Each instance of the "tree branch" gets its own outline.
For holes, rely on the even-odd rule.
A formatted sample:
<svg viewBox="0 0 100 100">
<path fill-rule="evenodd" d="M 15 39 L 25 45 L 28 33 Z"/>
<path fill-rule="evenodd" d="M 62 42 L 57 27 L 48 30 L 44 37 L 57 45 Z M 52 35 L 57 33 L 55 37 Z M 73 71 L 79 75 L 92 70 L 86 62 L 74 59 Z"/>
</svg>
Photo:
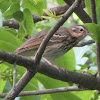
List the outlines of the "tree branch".
<svg viewBox="0 0 100 100">
<path fill-rule="evenodd" d="M 38 72 L 43 74 L 52 78 L 66 82 L 74 83 L 78 84 L 83 87 L 86 88 L 91 89 L 95 89 L 99 90 L 100 88 L 100 78 L 94 76 L 94 75 L 83 73 L 81 73 L 69 71 L 63 68 L 52 66 L 45 62 L 40 62 L 39 69 L 38 67 Z M 31 60 L 33 59 L 23 57 L 16 55 L 8 53 L 1 51 L 0 52 L 0 60 L 2 60 L 12 64 L 16 62 L 16 64 L 23 66 L 29 70 L 29 73 L 31 70 L 31 73 L 33 72 L 34 73 L 33 71 L 35 67 L 35 65 L 33 61 Z M 20 83 L 19 85 L 17 82 L 17 86 L 22 87 L 23 84 Z M 32 75 L 30 74 L 30 77 L 34 77 Z M 29 79 L 30 78 L 26 78 L 25 80 Z M 23 83 L 23 81 L 21 78 L 20 81 L 22 80 Z M 24 74 L 23 78 L 25 76 Z"/>
<path fill-rule="evenodd" d="M 96 9 L 95 0 L 90 0 L 91 9 L 92 17 L 92 22 L 97 24 L 96 11 Z"/>
<path fill-rule="evenodd" d="M 38 49 L 34 58 L 34 62 L 35 66 L 34 68 L 35 70 L 30 71 L 32 70 L 27 70 L 23 76 L 22 77 L 17 83 L 14 87 L 15 88 L 11 90 L 5 98 L 4 100 L 11 100 L 15 99 L 15 98 L 20 92 L 27 84 L 32 78 L 36 73 L 38 68 L 38 66 L 40 62 L 42 55 L 46 47 L 46 46 L 50 39 L 53 35 L 64 22 L 65 22 L 75 9 L 76 8 L 79 6 L 81 0 L 75 0 L 75 1 L 72 5 L 65 13 L 63 16 L 64 17 L 61 17 L 53 28 L 51 28 L 49 32 L 40 45 L 39 49 Z"/>
<path fill-rule="evenodd" d="M 68 87 L 64 87 L 51 89 L 48 89 L 36 91 L 27 91 L 19 92 L 21 93 L 17 96 L 23 96 L 36 95 L 46 94 L 57 93 L 62 92 L 75 91 L 82 91 L 87 89 L 81 89 L 76 86 L 70 86 Z M 0 96 L 0 98 L 4 98 L 7 94 L 8 93 L 1 93 Z"/>
<path fill-rule="evenodd" d="M 9 28 L 19 29 L 19 24 L 15 19 L 11 19 L 9 20 L 4 20 L 3 22 L 3 26 L 9 26 Z M 34 14 L 32 14 L 33 19 L 34 23 L 35 23 L 42 20 L 38 15 Z"/>
<path fill-rule="evenodd" d="M 75 12 L 77 15 L 84 23 L 91 23 L 92 21 L 91 18 L 89 16 L 83 9 L 82 7 L 78 7 L 78 9 L 77 8 Z M 73 0 L 70 1 L 66 1 L 68 4 L 65 5 L 65 4 L 60 6 L 62 6 L 54 7 L 54 8 L 52 8 L 49 10 L 48 11 L 52 11 L 52 12 L 55 12 L 57 16 L 62 14 L 65 13 L 66 10 L 68 10 L 69 7 L 69 5 L 71 5 L 73 1 Z M 10 28 L 15 28 L 15 29 L 18 29 L 19 28 L 19 23 L 16 20 L 13 19 L 13 20 L 5 20 L 3 21 L 3 26 L 9 26 Z M 33 17 L 34 23 L 38 22 L 38 21 L 44 20 L 39 17 L 38 15 L 35 14 L 32 14 Z M 47 16 L 47 14 L 44 11 L 43 16 Z M 71 3 L 69 4 L 69 2 Z M 69 4 L 69 5 L 68 4 Z"/>
<path fill-rule="evenodd" d="M 14 89 L 13 89 L 8 93 L 4 99 L 5 100 L 14 100 L 16 98 L 14 97 L 18 97 L 16 96 L 21 92 L 19 91 L 23 91 L 22 90 L 28 83 L 36 73 L 36 70 L 35 70 L 32 72 L 31 72 L 28 70 L 26 70 L 26 71 L 22 77 L 16 84 L 14 87 Z"/>
<path fill-rule="evenodd" d="M 80 4 L 81 2 L 81 0 L 75 0 L 75 1 L 71 6 L 64 14 L 57 22 L 49 31 L 47 35 L 46 35 L 44 39 L 40 45 L 36 53 L 34 59 L 35 57 L 35 62 L 38 63 L 39 63 L 42 56 L 42 54 L 43 54 L 48 42 L 49 42 L 50 39 L 53 35 L 58 29 L 58 28 L 64 24 L 64 23 L 68 18 L 75 10 Z"/>
<path fill-rule="evenodd" d="M 20 60 L 17 59 L 19 58 L 14 58 L 18 56 L 14 55 L 13 54 L 12 58 L 8 59 L 9 58 L 11 54 L 7 55 L 4 52 L 4 55 L 6 55 L 7 58 L 4 57 L 4 56 L 0 56 L 1 59 L 4 59 L 4 61 L 8 60 L 8 62 L 13 63 L 13 62 L 17 64 L 20 63 L 18 64 L 24 65 L 25 64 L 26 69 L 27 67 L 27 71 L 25 73 L 15 86 L 15 91 L 13 90 L 11 90 L 9 94 L 5 97 L 5 100 L 13 100 L 19 93 L 27 84 L 32 78 L 36 73 L 37 72 L 37 68 L 36 63 L 37 63 L 39 63 L 42 55 L 45 49 L 46 45 L 46 44 L 52 36 L 57 30 L 65 21 L 72 13 L 75 9 L 76 8 L 78 7 L 78 2 L 79 4 L 80 0 L 75 0 L 75 2 L 73 4 L 63 16 L 57 23 L 49 32 L 50 32 L 49 34 L 44 40 L 37 53 L 36 52 L 35 61 L 36 62 L 35 64 L 33 61 L 34 60 L 32 60 L 25 58 L 19 56 Z M 45 63 L 40 63 L 40 65 L 38 71 L 39 72 L 40 72 L 44 74 L 54 78 L 57 79 L 61 80 L 66 81 L 66 78 L 65 80 L 63 76 L 62 76 L 63 75 L 66 74 L 65 76 L 67 75 L 67 81 L 69 82 L 73 82 L 78 84 L 82 84 L 82 86 L 88 87 L 88 86 L 87 86 L 83 83 L 81 83 L 81 81 L 86 80 L 86 82 L 87 84 L 87 81 L 92 82 L 92 85 L 89 85 L 89 88 L 90 89 L 98 88 L 99 87 L 98 84 L 96 84 L 97 81 L 97 79 L 99 83 L 99 79 L 98 79 L 91 75 L 90 76 L 88 75 L 79 74 L 80 76 L 78 77 L 76 74 L 77 73 L 75 73 L 68 71 L 64 70 L 66 69 L 60 68 L 50 67 L 51 66 Z M 46 72 L 44 72 L 44 66 L 47 66 L 45 67 L 49 66 L 50 68 L 50 70 L 48 71 Z M 55 75 L 51 74 L 52 72 L 51 73 L 49 71 L 51 71 L 52 69 L 54 73 L 54 71 L 56 71 Z M 77 78 L 79 78 L 78 80 L 78 81 L 74 80 L 75 77 L 74 76 L 76 75 Z M 89 78 L 89 80 L 85 78 L 88 76 Z M 80 78 L 83 80 L 79 81 Z M 60 74 L 61 76 L 60 77 L 58 77 Z M 94 87 L 95 84 L 97 87 Z M 27 62 L 24 61 L 25 59 Z M 62 72 L 63 74 L 61 75 Z M 73 80 L 70 79 L 72 78 Z M 2 55 L 1 53 L 0 55 Z M 23 62 L 23 64 L 21 63 Z M 45 70 L 47 70 L 46 68 Z M 48 74 L 47 72 L 48 72 L 49 72 Z"/>
<path fill-rule="evenodd" d="M 96 9 L 95 0 L 90 0 L 91 7 L 92 17 L 92 22 L 96 24 L 97 24 L 97 22 Z M 96 54 L 97 62 L 98 74 L 100 78 L 100 43 L 96 43 Z"/>
<path fill-rule="evenodd" d="M 79 43 L 75 46 L 78 47 L 82 47 L 86 45 L 88 45 L 96 42 L 93 40 L 87 40 L 89 41 Z"/>
<path fill-rule="evenodd" d="M 75 11 L 75 12 L 79 18 L 84 22 L 82 23 L 91 23 L 92 21 L 88 14 L 84 11 L 82 7 L 78 7 Z M 71 5 L 74 0 L 63 0 L 69 5 Z"/>
</svg>

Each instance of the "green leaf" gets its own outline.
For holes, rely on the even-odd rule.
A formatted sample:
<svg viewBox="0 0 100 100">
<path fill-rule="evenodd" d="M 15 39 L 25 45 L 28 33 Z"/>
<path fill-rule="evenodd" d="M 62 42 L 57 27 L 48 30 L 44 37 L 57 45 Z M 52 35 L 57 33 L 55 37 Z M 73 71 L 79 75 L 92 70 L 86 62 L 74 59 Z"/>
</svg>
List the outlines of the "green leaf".
<svg viewBox="0 0 100 100">
<path fill-rule="evenodd" d="M 17 36 L 16 38 L 12 33 L 9 32 L 11 31 L 7 31 L 4 29 L 0 29 L 0 50 L 3 50 L 8 52 L 12 52 L 18 47 L 22 44 L 22 42 L 18 40 Z"/>
<path fill-rule="evenodd" d="M 19 35 L 18 34 L 16 31 L 16 29 L 12 28 L 10 28 L 7 26 L 2 28 L 4 29 L 4 30 L 9 32 L 10 33 L 15 36 Z"/>
<path fill-rule="evenodd" d="M 1 79 L 0 77 L 0 93 L 2 93 L 5 85 L 6 83 L 6 81 Z"/>
<path fill-rule="evenodd" d="M 75 60 L 75 55 L 73 49 L 72 49 L 69 51 L 63 56 L 59 58 L 55 59 L 55 60 L 57 64 L 57 66 L 66 68 L 68 70 L 75 70 L 76 61 Z"/>
<path fill-rule="evenodd" d="M 20 3 L 20 0 L 10 0 L 15 3 L 15 2 Z"/>
<path fill-rule="evenodd" d="M 24 26 L 27 34 L 31 35 L 33 30 L 33 20 L 32 15 L 29 9 L 25 8 L 27 9 L 24 9 L 23 14 L 24 12 Z"/>
<path fill-rule="evenodd" d="M 9 80 L 7 80 L 3 91 L 5 93 L 9 92 L 11 89 L 12 88 Z"/>
<path fill-rule="evenodd" d="M 99 96 L 97 92 L 98 91 L 94 91 L 94 93 L 92 97 L 91 96 L 91 100 L 99 100 L 100 97 Z"/>
<path fill-rule="evenodd" d="M 6 19 L 13 18 L 13 13 L 15 13 L 15 12 L 20 10 L 20 4 L 18 3 L 13 3 L 10 8 L 10 9 L 3 13 L 3 15 Z"/>
<path fill-rule="evenodd" d="M 100 0 L 97 0 L 95 1 L 96 5 L 96 10 L 100 5 Z"/>
<path fill-rule="evenodd" d="M 5 70 L 7 70 L 8 66 L 7 66 L 3 63 L 4 64 L 0 64 L 0 73 L 4 73 Z"/>
<path fill-rule="evenodd" d="M 81 69 L 85 69 L 88 68 L 88 65 L 83 65 L 79 64 L 77 65 L 81 67 Z"/>
<path fill-rule="evenodd" d="M 86 9 L 89 15 L 91 16 L 91 11 L 90 4 L 90 0 L 85 0 Z"/>
<path fill-rule="evenodd" d="M 17 47 L 12 44 L 8 42 L 2 41 L 0 39 L 0 50 L 2 50 L 8 52 L 14 52 L 16 48 Z"/>
<path fill-rule="evenodd" d="M 77 91 L 71 92 L 80 98 L 80 100 L 91 100 L 91 98 L 93 95 L 94 91 L 89 90 L 87 91 Z M 76 100 L 77 100 L 77 99 L 76 98 Z"/>
<path fill-rule="evenodd" d="M 92 58 L 92 53 L 94 52 L 90 51 L 90 49 L 87 51 L 86 51 L 82 57 L 82 58 L 85 57 L 90 58 L 88 59 Z"/>
<path fill-rule="evenodd" d="M 22 42 L 17 39 L 19 38 L 16 37 L 11 33 L 10 32 L 3 29 L 0 29 L 0 40 L 6 42 L 7 42 L 15 46 L 16 47 L 18 47 Z"/>
<path fill-rule="evenodd" d="M 94 63 L 98 62 L 97 61 L 96 56 L 94 56 L 92 60 L 93 60 Z"/>
<path fill-rule="evenodd" d="M 3 12 L 4 12 L 8 9 L 12 2 L 9 0 L 0 0 L 0 8 L 3 14 Z"/>
<path fill-rule="evenodd" d="M 65 82 L 57 80 L 54 79 L 39 73 L 35 75 L 35 78 L 39 80 L 40 82 L 41 83 L 42 83 L 45 88 L 48 89 L 53 88 L 57 88 L 67 86 L 69 86 L 67 82 Z"/>
<path fill-rule="evenodd" d="M 6 73 L 8 77 L 9 75 L 5 72 L 6 70 L 8 71 L 6 72 L 10 72 L 7 70 L 8 68 L 8 66 L 7 66 L 3 63 L 4 64 L 0 64 L 0 93 L 5 92 L 6 94 L 5 89 L 7 84 L 7 80 L 4 79 L 5 76 L 6 78 Z M 8 87 L 7 86 L 7 88 L 8 88 Z M 10 87 L 10 89 L 11 89 L 11 88 Z M 10 90 L 9 89 L 9 91 L 10 91 Z M 7 90 L 7 92 L 8 92 L 8 91 Z"/>
<path fill-rule="evenodd" d="M 92 45 L 88 47 L 91 49 L 96 55 L 96 45 Z"/>
<path fill-rule="evenodd" d="M 35 80 L 31 80 L 28 84 L 24 89 L 23 91 L 28 91 L 39 90 L 39 85 L 38 87 L 39 83 L 37 79 L 33 79 Z M 25 97 L 23 96 L 19 99 L 22 100 L 41 100 L 37 97 L 40 95 L 35 96 L 37 95 L 32 95 L 31 97 L 30 95 Z M 34 99 L 37 98 L 39 99 Z"/>
<path fill-rule="evenodd" d="M 42 88 L 38 86 L 40 85 L 40 84 L 38 80 L 34 78 L 35 79 L 33 79 L 27 84 L 23 90 L 23 91 L 27 91 L 40 90 Z M 18 71 L 17 75 L 20 75 L 20 79 L 22 75 L 23 77 L 24 72 L 25 73 L 26 70 L 27 69 L 21 66 L 18 66 L 17 64 L 17 73 Z M 36 96 L 33 95 L 31 96 L 22 96 L 21 95 L 20 100 L 35 100 L 33 99 L 38 96 L 34 95 Z M 18 78 L 17 81 L 19 80 Z M 11 65 L 10 66 L 11 68 Z M 38 99 L 37 98 L 37 100 L 38 100 Z"/>
<path fill-rule="evenodd" d="M 22 4 L 23 9 L 24 8 L 28 8 L 32 13 L 37 14 L 41 16 L 43 13 L 43 9 L 47 8 L 46 7 L 46 0 L 25 0 Z"/>
<path fill-rule="evenodd" d="M 97 19 L 98 24 L 100 24 L 100 6 L 96 9 Z"/>
<path fill-rule="evenodd" d="M 93 39 L 98 43 L 100 43 L 100 25 L 92 23 L 88 23 L 84 25 L 88 28 L 89 32 L 93 34 L 94 35 L 91 35 L 92 40 Z"/>
<path fill-rule="evenodd" d="M 54 100 L 81 100 L 80 97 L 79 97 L 74 94 L 70 92 L 66 92 L 62 93 L 59 93 L 51 94 L 52 99 Z M 68 99 L 66 99 L 66 98 L 67 98 Z"/>
<path fill-rule="evenodd" d="M 71 23 L 66 21 L 62 26 L 64 27 L 68 26 L 66 27 L 70 27 L 72 24 Z"/>
<path fill-rule="evenodd" d="M 50 94 L 44 94 L 46 95 L 41 95 L 41 100 L 53 100 Z"/>
<path fill-rule="evenodd" d="M 66 3 L 62 0 L 56 0 L 59 5 L 65 4 Z"/>
<path fill-rule="evenodd" d="M 89 15 L 91 16 L 91 9 L 90 4 L 90 0 L 85 0 L 86 9 Z M 100 5 L 100 0 L 95 0 L 96 6 L 96 8 L 97 10 Z M 97 13 L 98 13 L 98 12 L 97 11 Z"/>
<path fill-rule="evenodd" d="M 53 18 L 56 18 L 57 17 L 55 12 L 53 13 L 50 9 L 49 11 L 44 9 L 42 10 L 49 16 Z"/>
<path fill-rule="evenodd" d="M 49 77 L 42 74 L 38 74 L 40 73 L 36 74 L 35 78 L 37 79 L 42 83 L 46 90 L 47 89 L 56 88 L 65 87 L 69 86 L 67 82 L 65 82 L 57 80 L 54 79 Z M 58 93 L 50 94 L 53 100 L 66 100 L 66 98 L 69 100 L 82 100 L 80 98 L 69 92 L 64 92 L 66 93 Z"/>
<path fill-rule="evenodd" d="M 23 20 L 23 12 L 21 11 L 17 11 L 13 13 L 13 16 L 17 21 L 22 22 Z"/>
<path fill-rule="evenodd" d="M 20 40 L 24 40 L 23 39 L 25 35 L 25 29 L 23 23 L 21 23 L 18 31 L 18 37 Z"/>
</svg>

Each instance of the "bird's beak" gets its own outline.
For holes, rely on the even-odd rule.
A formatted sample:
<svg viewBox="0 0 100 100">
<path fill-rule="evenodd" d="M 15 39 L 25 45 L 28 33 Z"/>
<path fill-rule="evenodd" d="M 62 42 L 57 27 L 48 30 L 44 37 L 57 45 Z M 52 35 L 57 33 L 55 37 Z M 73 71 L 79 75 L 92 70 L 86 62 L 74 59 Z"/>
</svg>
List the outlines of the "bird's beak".
<svg viewBox="0 0 100 100">
<path fill-rule="evenodd" d="M 91 33 L 86 33 L 86 35 L 94 35 Z"/>
</svg>

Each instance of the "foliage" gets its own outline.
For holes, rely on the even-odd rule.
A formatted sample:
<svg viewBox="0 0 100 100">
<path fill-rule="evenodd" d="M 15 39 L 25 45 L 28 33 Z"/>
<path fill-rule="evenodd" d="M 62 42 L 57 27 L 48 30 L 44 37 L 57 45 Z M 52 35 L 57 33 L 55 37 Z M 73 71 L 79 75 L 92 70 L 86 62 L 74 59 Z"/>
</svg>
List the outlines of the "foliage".
<svg viewBox="0 0 100 100">
<path fill-rule="evenodd" d="M 90 23 L 92 24 L 89 23 L 84 25 L 88 28 L 89 32 L 93 33 L 93 35 L 91 35 L 92 40 L 93 39 L 98 43 L 100 43 L 100 34 L 99 36 L 100 31 L 99 28 L 100 30 L 100 25 L 98 24 Z"/>
<path fill-rule="evenodd" d="M 2 50 L 14 53 L 12 52 L 27 40 L 23 37 L 27 34 L 31 36 L 35 34 L 39 31 L 50 28 L 55 24 L 59 17 L 58 18 L 54 12 L 54 14 L 47 11 L 48 10 L 44 10 L 49 16 L 50 17 L 45 17 L 47 20 L 36 23 L 33 23 L 32 13 L 33 14 L 37 14 L 41 17 L 43 14 L 43 9 L 47 9 L 47 4 L 50 3 L 54 4 L 56 2 L 57 5 L 61 5 L 64 4 L 63 0 L 52 0 L 48 2 L 47 0 L 0 0 L 0 7 L 2 15 L 2 18 L 0 18 L 1 19 L 5 19 L 7 20 L 12 18 L 16 19 L 19 23 L 19 28 L 17 32 L 15 29 L 6 27 L 1 27 L 0 30 L 0 50 Z M 74 71 L 81 72 L 84 70 L 88 70 L 91 73 L 95 73 L 96 71 L 96 53 L 95 44 L 93 44 L 91 45 L 79 48 L 74 48 L 67 53 L 63 56 L 59 58 L 54 61 L 58 66 L 66 68 L 68 70 Z M 34 96 L 20 97 L 20 100 L 66 100 L 67 97 L 67 100 L 97 100 L 98 97 L 95 91 L 83 91 L 81 92 L 67 92 L 54 94 L 50 94 L 44 95 Z M 46 89 L 52 88 L 56 88 L 70 86 L 68 85 L 74 86 L 74 84 L 68 84 L 68 83 L 53 79 L 38 73 L 28 84 L 24 89 L 26 91 Z M 12 80 L 11 82 L 12 76 L 12 65 L 5 63 L 1 65 L 0 66 L 0 93 L 4 92 L 8 92 L 12 87 Z M 99 14 L 100 16 L 99 8 L 100 10 L 100 5 L 99 0 L 96 0 L 96 5 L 97 5 L 96 9 L 97 13 L 98 24 L 85 24 L 85 25 L 89 30 L 91 33 L 95 33 L 94 34 L 91 38 L 93 38 L 96 42 L 100 42 L 100 34 L 99 36 L 100 30 L 99 31 L 100 23 L 100 19 Z M 22 76 L 26 69 L 20 66 L 17 66 L 18 73 L 16 74 L 18 75 L 17 80 Z M 89 0 L 85 0 L 86 4 L 86 9 L 87 13 L 91 16 L 90 6 L 90 2 Z M 80 19 L 74 14 L 73 13 L 72 18 L 78 23 L 76 24 L 80 24 Z M 69 20 L 64 23 L 63 27 L 69 27 L 71 24 Z M 88 36 L 84 41 L 90 39 Z M 87 65 L 86 63 L 90 61 L 93 61 Z M 94 99 L 93 97 L 94 95 Z"/>
</svg>

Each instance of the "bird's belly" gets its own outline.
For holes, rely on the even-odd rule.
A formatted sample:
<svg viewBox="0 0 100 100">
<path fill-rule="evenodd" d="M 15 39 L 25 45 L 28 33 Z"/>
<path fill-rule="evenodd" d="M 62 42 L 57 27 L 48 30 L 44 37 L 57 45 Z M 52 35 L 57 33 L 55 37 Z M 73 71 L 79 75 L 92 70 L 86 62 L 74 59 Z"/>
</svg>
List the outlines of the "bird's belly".
<svg viewBox="0 0 100 100">
<path fill-rule="evenodd" d="M 62 53 L 64 52 L 59 51 L 61 52 L 54 50 L 56 51 L 49 51 L 48 53 L 44 53 L 43 56 L 49 60 L 55 59 L 65 54 Z"/>
<path fill-rule="evenodd" d="M 44 52 L 43 56 L 47 59 L 50 60 L 58 58 L 64 55 L 67 51 L 66 52 L 62 50 L 60 49 L 62 48 L 57 49 L 59 48 L 54 48 L 56 49 L 51 50 L 48 52 Z"/>
<path fill-rule="evenodd" d="M 63 46 L 59 44 L 57 45 L 56 45 L 55 49 L 52 45 L 52 49 L 48 51 L 45 50 L 43 54 L 43 58 L 44 57 L 49 60 L 55 59 L 60 57 L 64 55 L 66 52 L 67 54 L 67 50 L 68 51 L 77 44 L 76 41 L 75 41 L 71 43 L 71 46 L 70 43 L 66 45 Z M 26 56 L 34 56 L 36 52 L 36 50 L 34 50 L 30 49 L 32 50 L 27 50 L 19 54 L 19 55 Z"/>
<path fill-rule="evenodd" d="M 62 56 L 75 46 L 77 43 L 76 41 L 72 42 L 71 44 L 72 45 L 68 44 L 64 46 L 61 46 L 59 49 L 57 48 L 54 49 L 49 51 L 50 52 L 45 53 L 47 52 L 44 52 L 43 56 L 49 60 L 55 59 L 61 57 Z"/>
<path fill-rule="evenodd" d="M 26 56 L 34 56 L 36 52 L 37 51 L 31 50 L 26 50 L 26 51 L 19 53 L 19 55 Z"/>
</svg>

